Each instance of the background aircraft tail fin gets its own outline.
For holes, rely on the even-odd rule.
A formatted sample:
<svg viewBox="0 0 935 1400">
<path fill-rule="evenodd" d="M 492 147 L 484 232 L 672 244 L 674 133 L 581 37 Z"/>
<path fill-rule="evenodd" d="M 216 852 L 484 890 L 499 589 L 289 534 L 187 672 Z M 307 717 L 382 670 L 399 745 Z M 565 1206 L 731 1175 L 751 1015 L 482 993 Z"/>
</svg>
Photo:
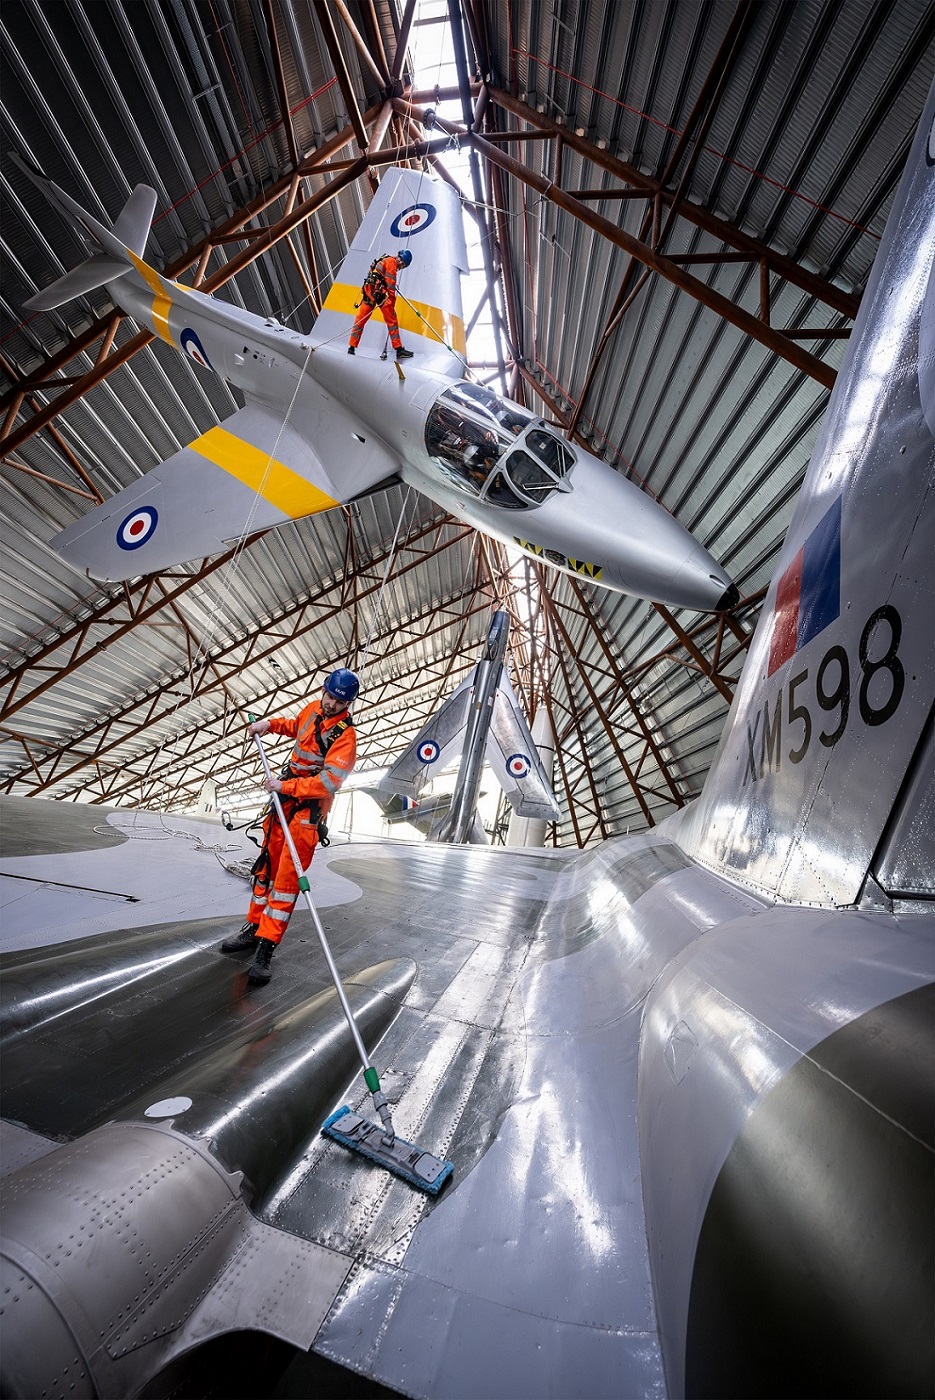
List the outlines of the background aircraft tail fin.
<svg viewBox="0 0 935 1400">
<path fill-rule="evenodd" d="M 24 309 L 32 311 L 50 310 L 88 292 L 113 281 L 131 271 L 144 252 L 156 204 L 156 193 L 151 187 L 141 184 L 135 187 L 111 230 L 80 207 L 69 195 L 21 157 L 13 152 L 13 161 L 62 213 L 92 250 L 89 258 L 25 302 Z"/>
<path fill-rule="evenodd" d="M 460 279 L 468 267 L 460 202 L 450 185 L 420 171 L 394 167 L 387 170 L 332 285 L 315 328 L 316 340 L 335 343 L 342 353 L 355 318 L 364 279 L 372 262 L 383 254 L 409 249 L 413 261 L 398 276 L 396 310 L 404 343 L 419 356 L 418 364 L 458 378 L 463 374 L 465 339 Z M 358 354 L 377 353 L 383 348 L 387 329 L 378 310 L 365 330 Z"/>
</svg>

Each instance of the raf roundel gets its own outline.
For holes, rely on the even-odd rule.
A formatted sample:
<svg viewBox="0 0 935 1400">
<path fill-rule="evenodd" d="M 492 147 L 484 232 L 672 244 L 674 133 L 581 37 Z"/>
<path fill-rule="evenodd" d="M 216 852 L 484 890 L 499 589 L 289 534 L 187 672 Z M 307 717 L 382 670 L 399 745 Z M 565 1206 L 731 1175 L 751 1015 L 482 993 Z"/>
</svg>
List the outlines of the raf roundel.
<svg viewBox="0 0 935 1400">
<path fill-rule="evenodd" d="M 147 506 L 137 509 L 123 520 L 116 533 L 116 540 L 119 547 L 125 550 L 134 550 L 145 544 L 155 532 L 158 521 L 158 515 L 155 508 Z"/>
<path fill-rule="evenodd" d="M 419 746 L 418 753 L 419 760 L 425 764 L 432 764 L 438 759 L 440 751 L 439 746 L 436 742 L 429 740 L 424 742 Z"/>
<path fill-rule="evenodd" d="M 187 355 L 201 366 L 214 370 L 197 334 L 191 328 L 187 328 L 180 334 L 180 345 Z"/>
<path fill-rule="evenodd" d="M 422 231 L 432 223 L 436 216 L 436 210 L 434 206 L 424 203 L 420 203 L 408 207 L 396 216 L 391 226 L 391 232 L 394 238 L 406 238 Z"/>
<path fill-rule="evenodd" d="M 528 757 L 521 753 L 517 753 L 510 756 L 507 762 L 507 770 L 512 777 L 517 778 L 523 778 L 529 773 L 531 765 Z"/>
</svg>

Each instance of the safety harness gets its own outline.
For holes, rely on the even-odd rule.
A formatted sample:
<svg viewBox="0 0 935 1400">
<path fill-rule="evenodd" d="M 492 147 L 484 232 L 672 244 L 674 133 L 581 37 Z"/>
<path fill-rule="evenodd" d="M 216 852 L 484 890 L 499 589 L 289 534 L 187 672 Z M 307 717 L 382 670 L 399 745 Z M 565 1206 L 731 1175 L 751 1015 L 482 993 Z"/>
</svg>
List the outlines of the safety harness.
<svg viewBox="0 0 935 1400">
<path fill-rule="evenodd" d="M 390 285 L 383 267 L 383 262 L 390 254 L 384 254 L 372 263 L 362 285 L 361 298 L 355 305 L 356 310 L 364 301 L 379 308 L 383 304 L 390 290 Z"/>
<path fill-rule="evenodd" d="M 321 814 L 321 803 L 319 798 L 300 799 L 284 794 L 279 795 L 286 823 L 291 825 L 292 820 L 299 811 L 307 810 L 317 829 L 319 845 L 326 848 L 330 845 L 327 825 Z M 266 819 L 274 812 L 271 798 L 253 826 L 263 823 L 264 837 L 260 853 L 251 870 L 254 880 L 269 873 L 270 862 L 269 847 L 269 836 L 273 824 Z M 337 722 L 325 733 L 321 732 L 323 716 L 319 713 L 315 716 L 314 727 L 315 740 L 324 762 L 331 745 L 353 724 L 349 716 Z M 280 777 L 283 782 L 299 776 L 292 767 L 288 760 L 283 766 Z"/>
</svg>

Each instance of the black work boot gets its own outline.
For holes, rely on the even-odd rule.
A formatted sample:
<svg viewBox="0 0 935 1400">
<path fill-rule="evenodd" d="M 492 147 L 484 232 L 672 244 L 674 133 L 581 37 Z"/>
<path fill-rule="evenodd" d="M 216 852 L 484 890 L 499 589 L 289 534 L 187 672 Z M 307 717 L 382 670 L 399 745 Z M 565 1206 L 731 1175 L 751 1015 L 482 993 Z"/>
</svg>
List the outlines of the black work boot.
<svg viewBox="0 0 935 1400">
<path fill-rule="evenodd" d="M 401 346 L 396 352 L 396 359 L 399 360 L 411 358 L 413 357 L 413 351 Z"/>
<path fill-rule="evenodd" d="M 353 356 L 356 354 L 356 348 L 350 345 L 347 350 L 347 354 Z"/>
<path fill-rule="evenodd" d="M 247 921 L 244 924 L 239 933 L 223 941 L 219 950 L 226 953 L 235 952 L 255 951 L 257 942 L 256 933 L 259 924 Z"/>
<path fill-rule="evenodd" d="M 261 938 L 256 940 L 257 951 L 255 959 L 249 970 L 248 979 L 251 983 L 263 984 L 269 981 L 271 977 L 271 958 L 276 946 L 270 940 Z"/>
</svg>

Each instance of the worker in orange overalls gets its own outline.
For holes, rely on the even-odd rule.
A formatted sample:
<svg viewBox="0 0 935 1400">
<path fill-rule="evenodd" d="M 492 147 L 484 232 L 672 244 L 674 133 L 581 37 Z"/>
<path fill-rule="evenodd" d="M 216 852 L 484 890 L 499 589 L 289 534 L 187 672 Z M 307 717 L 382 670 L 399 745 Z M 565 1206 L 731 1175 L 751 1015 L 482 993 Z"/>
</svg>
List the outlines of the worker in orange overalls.
<svg viewBox="0 0 935 1400">
<path fill-rule="evenodd" d="M 247 919 L 240 932 L 219 945 L 224 953 L 256 952 L 248 977 L 253 984 L 270 981 L 272 955 L 285 933 L 299 892 L 298 875 L 307 871 L 320 838 L 328 839 L 325 820 L 336 794 L 356 762 L 356 733 L 348 708 L 359 692 L 358 677 L 344 667 L 327 676 L 320 699 L 310 702 L 293 718 L 260 719 L 249 726 L 249 734 L 284 734 L 294 739 L 294 746 L 282 777 L 263 780 L 265 789 L 281 794 L 283 809 L 303 870 L 296 872 L 275 811 L 270 811 L 263 823 L 264 841 L 261 853 L 253 868 L 254 886 Z"/>
<path fill-rule="evenodd" d="M 383 255 L 372 263 L 362 287 L 358 313 L 349 340 L 348 355 L 354 355 L 361 339 L 363 329 L 375 309 L 379 308 L 387 327 L 397 360 L 412 358 L 413 352 L 402 346 L 395 307 L 397 271 L 412 264 L 412 254 L 407 248 L 395 254 Z"/>
</svg>

